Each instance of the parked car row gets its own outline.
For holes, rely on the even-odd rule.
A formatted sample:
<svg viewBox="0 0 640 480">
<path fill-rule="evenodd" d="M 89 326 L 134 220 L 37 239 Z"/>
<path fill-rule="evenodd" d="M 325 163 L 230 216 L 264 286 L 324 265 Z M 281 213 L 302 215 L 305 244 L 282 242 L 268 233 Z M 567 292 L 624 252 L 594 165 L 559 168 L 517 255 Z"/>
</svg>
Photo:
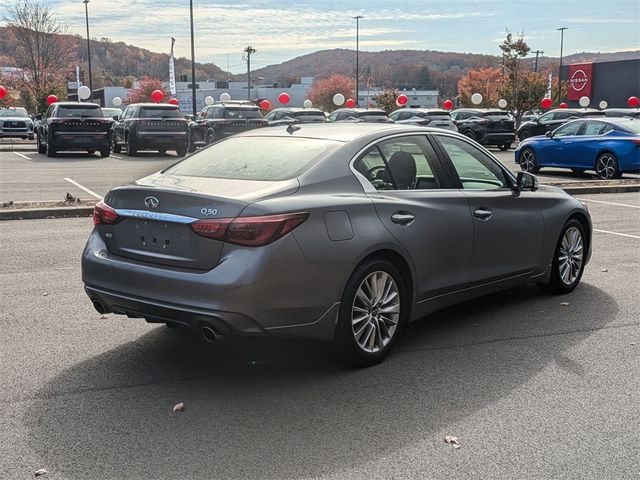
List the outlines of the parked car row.
<svg viewBox="0 0 640 480">
<path fill-rule="evenodd" d="M 9 108 L 0 108 L 0 138 L 17 138 L 34 140 L 34 125 L 25 108 L 19 107 L 11 107 Z"/>
</svg>

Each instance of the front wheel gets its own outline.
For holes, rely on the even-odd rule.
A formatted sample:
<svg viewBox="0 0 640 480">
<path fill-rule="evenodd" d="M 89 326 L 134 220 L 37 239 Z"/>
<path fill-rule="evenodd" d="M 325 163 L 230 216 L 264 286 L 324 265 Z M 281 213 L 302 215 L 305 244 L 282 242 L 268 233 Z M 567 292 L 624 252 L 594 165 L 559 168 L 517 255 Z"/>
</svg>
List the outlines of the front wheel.
<svg viewBox="0 0 640 480">
<path fill-rule="evenodd" d="M 521 142 L 522 141 L 531 136 L 532 136 L 530 131 L 526 129 L 525 129 L 520 132 L 519 131 L 518 138 Z"/>
<path fill-rule="evenodd" d="M 109 147 L 105 147 L 101 149 L 100 150 L 100 156 L 103 158 L 109 157 L 111 152 Z"/>
<path fill-rule="evenodd" d="M 133 142 L 131 138 L 130 139 L 129 137 L 128 142 L 126 145 L 127 151 L 127 155 L 129 156 L 133 156 L 137 155 L 137 149 L 133 144 Z"/>
<path fill-rule="evenodd" d="M 582 225 L 577 219 L 571 219 L 565 225 L 560 235 L 554 254 L 552 265 L 552 271 L 548 283 L 539 285 L 542 289 L 551 293 L 558 294 L 568 293 L 575 289 L 580 281 L 584 270 L 586 249 L 586 235 Z"/>
<path fill-rule="evenodd" d="M 617 159 L 615 155 L 609 152 L 606 152 L 599 155 L 596 161 L 596 172 L 597 178 L 604 180 L 615 179 L 620 178 L 622 174 L 619 169 L 618 163 Z"/>
<path fill-rule="evenodd" d="M 47 157 L 53 158 L 57 156 L 57 152 L 56 149 L 51 146 L 49 142 L 48 141 L 45 147 Z"/>
<path fill-rule="evenodd" d="M 370 366 L 381 362 L 393 347 L 399 336 L 409 310 L 408 300 L 402 275 L 393 263 L 383 259 L 372 259 L 359 266 L 350 277 L 343 294 L 339 315 L 339 320 L 336 333 L 336 346 L 338 353 L 347 363 L 357 366 Z"/>
<path fill-rule="evenodd" d="M 214 143 L 216 140 L 215 132 L 210 130 L 210 131 L 207 132 L 206 137 L 206 144 L 208 145 Z"/>
<path fill-rule="evenodd" d="M 537 173 L 540 169 L 534 150 L 530 148 L 525 148 L 520 152 L 519 159 L 519 163 L 522 171 L 528 172 L 533 174 Z"/>
<path fill-rule="evenodd" d="M 177 148 L 176 151 L 178 157 L 182 157 L 186 155 L 187 151 L 187 147 L 188 146 L 184 145 Z"/>
<path fill-rule="evenodd" d="M 37 150 L 39 154 L 45 154 L 46 152 L 46 146 L 42 143 L 39 134 L 36 138 L 37 144 Z"/>
<path fill-rule="evenodd" d="M 477 141 L 477 136 L 474 131 L 470 130 L 467 130 L 462 133 L 470 139 L 475 141 L 476 139 Z"/>
</svg>

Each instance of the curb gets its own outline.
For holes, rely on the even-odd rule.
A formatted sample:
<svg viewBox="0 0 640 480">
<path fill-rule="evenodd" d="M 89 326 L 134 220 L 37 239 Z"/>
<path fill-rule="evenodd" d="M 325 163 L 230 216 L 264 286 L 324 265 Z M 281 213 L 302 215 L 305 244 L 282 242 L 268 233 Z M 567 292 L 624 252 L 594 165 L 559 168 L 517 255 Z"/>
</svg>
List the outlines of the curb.
<svg viewBox="0 0 640 480">
<path fill-rule="evenodd" d="M 38 219 L 55 218 L 82 217 L 87 217 L 93 215 L 94 206 L 81 206 L 79 207 L 60 207 L 42 208 L 22 209 L 0 210 L 0 221 L 11 220 Z"/>
</svg>

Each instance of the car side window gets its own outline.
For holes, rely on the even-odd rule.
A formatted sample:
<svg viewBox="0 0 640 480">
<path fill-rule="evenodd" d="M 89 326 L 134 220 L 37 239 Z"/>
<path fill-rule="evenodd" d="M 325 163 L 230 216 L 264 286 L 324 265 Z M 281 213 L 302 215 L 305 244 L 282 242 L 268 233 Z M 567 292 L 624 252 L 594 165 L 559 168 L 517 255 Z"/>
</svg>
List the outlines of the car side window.
<svg viewBox="0 0 640 480">
<path fill-rule="evenodd" d="M 553 120 L 556 119 L 555 114 L 555 112 L 549 112 L 539 117 L 539 121 L 545 123 L 543 122 L 548 122 Z"/>
<path fill-rule="evenodd" d="M 464 140 L 453 137 L 442 135 L 435 135 L 447 154 L 460 180 L 463 189 L 488 190 L 505 188 L 509 188 L 510 184 L 503 169 L 484 153 L 476 147 Z"/>
<path fill-rule="evenodd" d="M 564 125 L 556 129 L 553 135 L 555 137 L 560 137 L 573 136 L 577 135 L 584 122 L 579 121 L 575 121 Z"/>
<path fill-rule="evenodd" d="M 602 135 L 614 130 L 614 127 L 610 124 L 605 124 L 603 128 L 601 129 L 600 134 Z"/>
<path fill-rule="evenodd" d="M 581 134 L 585 136 L 590 136 L 599 135 L 603 133 L 603 128 L 607 125 L 600 122 L 587 122 L 584 130 Z"/>
</svg>

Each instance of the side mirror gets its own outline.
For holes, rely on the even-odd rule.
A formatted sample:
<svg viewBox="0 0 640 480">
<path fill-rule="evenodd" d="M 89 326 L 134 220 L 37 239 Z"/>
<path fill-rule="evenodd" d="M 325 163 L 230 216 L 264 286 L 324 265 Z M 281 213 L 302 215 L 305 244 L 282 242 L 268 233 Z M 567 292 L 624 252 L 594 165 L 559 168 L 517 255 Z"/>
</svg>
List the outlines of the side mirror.
<svg viewBox="0 0 640 480">
<path fill-rule="evenodd" d="M 120 117 L 117 115 L 115 116 L 113 116 L 113 120 L 118 121 Z"/>
<path fill-rule="evenodd" d="M 536 176 L 530 173 L 520 171 L 517 175 L 517 189 L 520 191 L 536 191 L 539 187 L 539 182 Z"/>
<path fill-rule="evenodd" d="M 551 138 L 553 138 L 554 134 L 553 131 L 548 131 L 545 133 L 546 137 Z"/>
</svg>

